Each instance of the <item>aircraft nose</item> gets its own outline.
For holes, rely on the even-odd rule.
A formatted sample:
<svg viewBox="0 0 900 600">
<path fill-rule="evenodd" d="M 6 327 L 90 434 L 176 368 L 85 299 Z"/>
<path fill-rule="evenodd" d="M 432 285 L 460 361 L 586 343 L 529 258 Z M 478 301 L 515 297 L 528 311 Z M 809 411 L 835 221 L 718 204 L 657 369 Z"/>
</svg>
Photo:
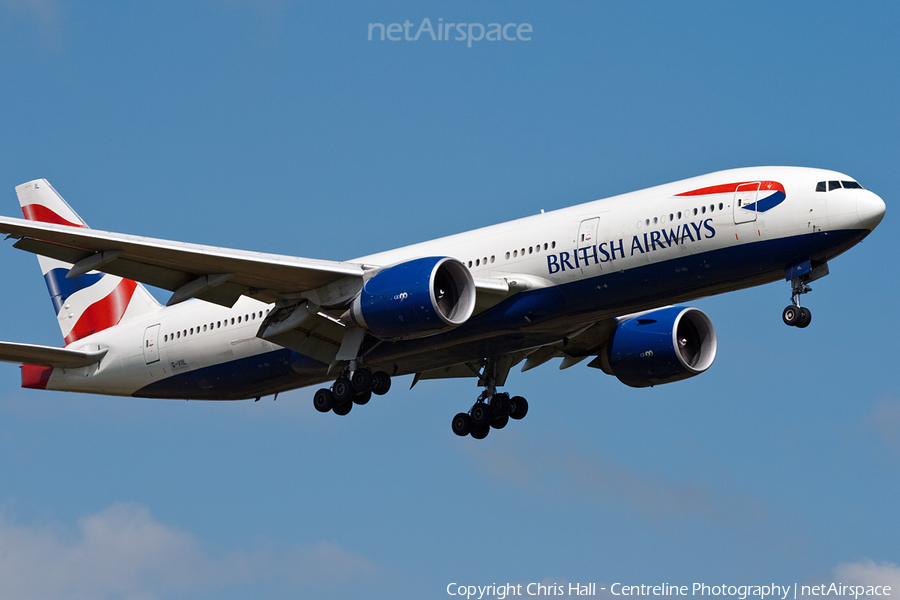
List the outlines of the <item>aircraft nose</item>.
<svg viewBox="0 0 900 600">
<path fill-rule="evenodd" d="M 886 206 L 883 200 L 877 195 L 867 190 L 864 190 L 857 195 L 857 213 L 859 221 L 863 226 L 871 231 L 881 222 L 885 214 Z"/>
</svg>

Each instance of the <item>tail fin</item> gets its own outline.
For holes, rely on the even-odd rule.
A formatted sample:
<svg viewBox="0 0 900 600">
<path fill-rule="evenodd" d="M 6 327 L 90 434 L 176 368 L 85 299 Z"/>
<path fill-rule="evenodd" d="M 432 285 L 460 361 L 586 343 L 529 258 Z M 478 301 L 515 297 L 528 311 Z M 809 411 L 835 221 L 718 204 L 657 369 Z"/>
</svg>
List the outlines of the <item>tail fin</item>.
<svg viewBox="0 0 900 600">
<path fill-rule="evenodd" d="M 122 322 L 158 311 L 162 307 L 143 286 L 132 280 L 94 271 L 72 278 L 65 277 L 73 265 L 38 255 L 39 261 L 66 345 Z M 25 218 L 34 221 L 88 228 L 84 222 L 45 179 L 39 179 L 17 186 L 16 190 Z"/>
</svg>

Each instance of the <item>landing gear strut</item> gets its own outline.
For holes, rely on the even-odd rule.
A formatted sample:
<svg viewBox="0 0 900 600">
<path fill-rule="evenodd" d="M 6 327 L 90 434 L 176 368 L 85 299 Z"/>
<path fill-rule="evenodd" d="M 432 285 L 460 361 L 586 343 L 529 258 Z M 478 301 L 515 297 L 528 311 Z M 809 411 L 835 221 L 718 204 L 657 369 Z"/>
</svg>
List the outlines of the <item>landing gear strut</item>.
<svg viewBox="0 0 900 600">
<path fill-rule="evenodd" d="M 323 413 L 331 411 L 342 416 L 350 412 L 354 404 L 363 405 L 369 402 L 373 394 L 378 395 L 385 395 L 391 387 L 391 378 L 385 371 L 372 372 L 369 368 L 359 368 L 351 373 L 349 371 L 341 375 L 334 383 L 330 389 L 324 388 L 318 390 L 313 397 L 313 403 L 316 410 Z"/>
<path fill-rule="evenodd" d="M 813 290 L 802 278 L 798 277 L 791 280 L 792 288 L 792 303 L 784 309 L 782 317 L 785 324 L 801 328 L 805 328 L 811 323 L 812 315 L 809 309 L 800 306 L 800 296 Z"/>
</svg>

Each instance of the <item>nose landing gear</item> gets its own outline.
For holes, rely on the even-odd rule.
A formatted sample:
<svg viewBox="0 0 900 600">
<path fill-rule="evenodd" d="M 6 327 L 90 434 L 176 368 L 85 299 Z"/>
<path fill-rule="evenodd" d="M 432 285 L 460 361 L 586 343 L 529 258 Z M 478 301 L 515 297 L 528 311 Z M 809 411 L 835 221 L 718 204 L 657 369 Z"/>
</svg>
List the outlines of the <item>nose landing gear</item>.
<svg viewBox="0 0 900 600">
<path fill-rule="evenodd" d="M 800 328 L 805 328 L 810 324 L 812 317 L 810 310 L 800 306 L 800 296 L 813 290 L 800 276 L 791 280 L 792 288 L 792 295 L 791 304 L 784 309 L 782 316 L 784 323 L 790 326 L 794 326 Z"/>
<path fill-rule="evenodd" d="M 784 323 L 790 326 L 795 326 L 799 328 L 805 328 L 810 324 L 812 316 L 810 310 L 805 307 L 796 306 L 792 304 L 785 308 L 783 312 L 783 319 Z"/>
<path fill-rule="evenodd" d="M 791 282 L 792 293 L 791 304 L 783 310 L 782 318 L 785 324 L 800 328 L 806 328 L 811 322 L 812 316 L 810 310 L 800 306 L 800 296 L 813 290 L 808 283 L 829 274 L 827 262 L 812 268 L 810 261 L 806 261 L 785 269 L 785 278 Z"/>
</svg>

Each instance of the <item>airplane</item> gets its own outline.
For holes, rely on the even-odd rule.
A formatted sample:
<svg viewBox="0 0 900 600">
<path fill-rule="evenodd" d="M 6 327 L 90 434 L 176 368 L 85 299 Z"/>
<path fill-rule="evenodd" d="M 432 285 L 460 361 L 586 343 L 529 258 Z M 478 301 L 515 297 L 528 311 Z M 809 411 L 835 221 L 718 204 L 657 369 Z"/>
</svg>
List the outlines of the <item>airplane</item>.
<svg viewBox="0 0 900 600">
<path fill-rule="evenodd" d="M 635 388 L 679 381 L 705 372 L 716 358 L 717 338 L 711 319 L 700 310 L 675 304 L 784 279 L 790 283 L 791 301 L 781 314 L 785 324 L 805 329 L 813 315 L 800 301 L 812 282 L 828 274 L 830 261 L 864 239 L 883 219 L 886 203 L 851 177 L 835 171 L 795 167 L 753 167 L 718 172 L 540 214 L 342 262 L 284 256 L 155 239 L 90 229 L 44 178 L 15 187 L 25 219 L 0 217 L 0 232 L 15 240 L 14 247 L 37 255 L 65 342 L 63 348 L 0 341 L 0 360 L 21 364 L 21 387 L 123 396 L 199 400 L 255 399 L 306 386 L 325 384 L 312 396 L 315 410 L 343 415 L 387 392 L 396 376 L 413 375 L 413 386 L 422 380 L 467 377 L 483 388 L 471 408 L 452 417 L 455 434 L 479 439 L 528 413 L 527 399 L 500 391 L 514 365 L 526 371 L 559 357 L 561 370 L 591 358 L 588 364 Z M 163 307 L 142 284 L 173 292 Z"/>
</svg>

